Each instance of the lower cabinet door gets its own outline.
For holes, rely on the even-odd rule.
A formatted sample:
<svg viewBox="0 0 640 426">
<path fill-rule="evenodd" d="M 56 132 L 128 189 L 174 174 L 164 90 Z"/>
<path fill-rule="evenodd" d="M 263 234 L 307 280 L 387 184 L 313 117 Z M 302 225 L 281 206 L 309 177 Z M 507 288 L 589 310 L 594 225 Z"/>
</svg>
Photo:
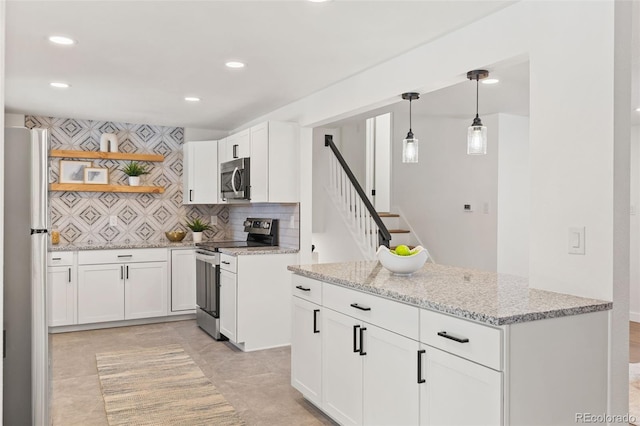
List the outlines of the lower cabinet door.
<svg viewBox="0 0 640 426">
<path fill-rule="evenodd" d="M 172 250 L 171 259 L 171 312 L 188 311 L 194 311 L 196 304 L 196 267 L 195 250 L 189 249 L 182 249 L 178 250 Z"/>
<path fill-rule="evenodd" d="M 124 320 L 124 266 L 120 264 L 103 264 L 101 265 L 82 265 L 78 267 L 78 320 L 79 324 Z"/>
<path fill-rule="evenodd" d="M 220 270 L 220 310 L 219 314 L 220 318 L 220 332 L 230 340 L 237 343 L 237 275 L 231 272 L 224 270 Z"/>
<path fill-rule="evenodd" d="M 362 357 L 363 361 L 363 387 L 364 425 L 419 425 L 419 395 L 420 385 L 418 381 L 418 358 L 420 346 L 419 342 L 372 325 L 364 323 L 366 329 L 363 333 L 363 348 L 366 355 Z"/>
<path fill-rule="evenodd" d="M 321 362 L 322 347 L 321 311 L 320 306 L 297 297 L 293 297 L 291 360 L 291 384 L 309 400 L 318 406 L 322 404 L 321 383 L 321 373 L 322 369 Z"/>
<path fill-rule="evenodd" d="M 334 311 L 325 307 L 322 313 L 322 345 L 323 349 L 322 362 L 322 380 L 323 410 L 342 425 L 361 425 L 363 418 L 363 396 L 362 389 L 363 383 L 362 368 L 363 356 L 359 351 L 361 323 L 353 318 Z"/>
<path fill-rule="evenodd" d="M 49 326 L 57 326 L 72 325 L 76 323 L 75 315 L 76 313 L 76 284 L 74 274 L 72 273 L 73 269 L 71 266 L 48 267 L 48 288 L 47 292 L 48 304 L 48 322 Z"/>
<path fill-rule="evenodd" d="M 433 426 L 502 425 L 502 373 L 429 346 L 423 345 L 423 375 L 425 382 L 422 386 L 420 396 L 420 410 L 421 424 Z"/>
<path fill-rule="evenodd" d="M 125 271 L 125 319 L 147 318 L 167 315 L 167 275 L 166 262 L 141 262 L 139 263 L 132 263 L 124 265 Z"/>
</svg>

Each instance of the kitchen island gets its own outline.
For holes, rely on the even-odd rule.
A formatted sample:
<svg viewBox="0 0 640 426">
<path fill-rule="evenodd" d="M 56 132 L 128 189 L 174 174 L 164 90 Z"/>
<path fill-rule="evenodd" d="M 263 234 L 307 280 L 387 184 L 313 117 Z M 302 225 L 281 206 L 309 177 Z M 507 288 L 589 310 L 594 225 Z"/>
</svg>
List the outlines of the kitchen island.
<svg viewBox="0 0 640 426">
<path fill-rule="evenodd" d="M 612 303 L 529 288 L 527 280 L 521 277 L 433 264 L 428 264 L 410 277 L 395 276 L 375 261 L 291 266 L 293 295 L 292 384 L 309 400 L 341 424 L 507 425 L 534 424 L 572 424 L 579 413 L 605 413 L 607 408 L 608 322 Z"/>
</svg>

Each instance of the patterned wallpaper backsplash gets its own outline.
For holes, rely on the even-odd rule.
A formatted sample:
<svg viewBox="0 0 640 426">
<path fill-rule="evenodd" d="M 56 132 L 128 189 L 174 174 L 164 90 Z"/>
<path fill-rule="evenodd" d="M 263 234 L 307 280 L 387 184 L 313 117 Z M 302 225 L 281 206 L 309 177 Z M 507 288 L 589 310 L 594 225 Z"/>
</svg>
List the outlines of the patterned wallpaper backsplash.
<svg viewBox="0 0 640 426">
<path fill-rule="evenodd" d="M 248 217 L 263 218 L 261 217 L 279 219 L 279 245 L 283 247 L 294 248 L 299 249 L 299 204 L 274 204 L 261 203 L 253 204 L 229 205 L 229 231 L 231 239 L 236 240 L 245 240 L 247 235 L 244 231 L 243 222 Z M 293 216 L 293 224 L 291 219 Z"/>
<path fill-rule="evenodd" d="M 51 136 L 50 149 L 99 151 L 100 136 L 104 133 L 115 133 L 119 139 L 119 152 L 164 154 L 165 161 L 148 163 L 151 173 L 142 177 L 142 185 L 163 186 L 165 190 L 164 194 L 91 192 L 49 192 L 51 229 L 59 229 L 63 243 L 92 244 L 116 243 L 121 244 L 166 241 L 164 231 L 187 228 L 183 225 L 186 220 L 198 217 L 208 223 L 213 215 L 219 217 L 212 231 L 207 231 L 203 237 L 207 240 L 223 240 L 229 238 L 229 208 L 225 205 L 182 205 L 182 184 L 183 156 L 182 147 L 184 136 L 184 128 L 87 120 L 26 116 L 25 121 L 26 128 L 49 128 Z M 126 162 L 110 160 L 93 160 L 93 167 L 105 167 L 109 169 L 109 182 L 115 184 L 126 184 L 126 176 L 120 169 Z M 59 158 L 50 158 L 50 183 L 58 182 Z M 109 226 L 110 216 L 117 216 L 117 226 Z M 192 239 L 190 231 L 184 241 Z"/>
</svg>

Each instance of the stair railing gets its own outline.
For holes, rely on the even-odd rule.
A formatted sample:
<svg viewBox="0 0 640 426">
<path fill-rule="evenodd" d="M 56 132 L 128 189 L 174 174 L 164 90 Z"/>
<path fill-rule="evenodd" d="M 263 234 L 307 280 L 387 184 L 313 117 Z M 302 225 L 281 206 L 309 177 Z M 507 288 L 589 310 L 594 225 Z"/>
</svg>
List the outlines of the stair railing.
<svg viewBox="0 0 640 426">
<path fill-rule="evenodd" d="M 329 146 L 334 154 L 330 161 L 330 186 L 349 215 L 351 222 L 358 230 L 358 234 L 363 236 L 364 243 L 370 253 L 374 254 L 380 244 L 389 247 L 391 235 L 360 185 L 333 141 L 332 135 L 325 135 L 325 146 Z"/>
</svg>

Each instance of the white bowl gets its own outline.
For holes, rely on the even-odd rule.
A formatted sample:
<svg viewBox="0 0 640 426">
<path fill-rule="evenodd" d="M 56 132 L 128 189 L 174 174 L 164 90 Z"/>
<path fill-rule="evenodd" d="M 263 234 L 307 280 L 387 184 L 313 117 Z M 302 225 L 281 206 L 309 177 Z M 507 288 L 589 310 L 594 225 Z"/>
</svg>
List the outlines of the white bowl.
<svg viewBox="0 0 640 426">
<path fill-rule="evenodd" d="M 423 247 L 418 246 L 414 249 L 418 253 L 408 256 L 401 256 L 391 253 L 389 249 L 384 246 L 380 246 L 377 251 L 377 258 L 383 266 L 394 274 L 408 276 L 422 268 L 428 257 L 427 251 Z"/>
</svg>

